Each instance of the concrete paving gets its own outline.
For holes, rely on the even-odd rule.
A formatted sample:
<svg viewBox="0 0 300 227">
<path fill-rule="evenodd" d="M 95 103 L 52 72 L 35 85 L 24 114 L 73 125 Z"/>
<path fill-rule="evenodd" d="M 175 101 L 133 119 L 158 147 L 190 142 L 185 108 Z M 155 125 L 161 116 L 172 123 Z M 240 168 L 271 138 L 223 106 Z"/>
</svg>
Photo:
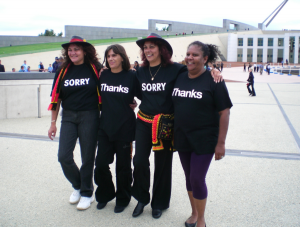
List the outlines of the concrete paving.
<svg viewBox="0 0 300 227">
<path fill-rule="evenodd" d="M 207 226 L 239 226 L 243 227 L 262 226 L 300 226 L 300 143 L 299 139 L 300 131 L 300 77 L 281 75 L 260 76 L 255 73 L 255 83 L 256 97 L 249 97 L 246 87 L 246 80 L 249 74 L 242 72 L 242 68 L 225 68 L 223 73 L 226 80 L 233 80 L 237 82 L 226 82 L 233 104 L 230 119 L 230 124 L 226 142 L 226 157 L 221 161 L 212 161 L 207 177 L 207 183 L 209 192 L 205 215 Z M 157 220 L 152 218 L 150 205 L 146 206 L 143 215 L 133 219 L 131 215 L 136 203 L 134 198 L 122 214 L 117 214 L 113 212 L 115 201 L 111 201 L 102 211 L 97 210 L 95 202 L 87 211 L 78 211 L 75 205 L 68 204 L 68 199 L 73 189 L 64 176 L 57 160 L 58 141 L 49 141 L 46 136 L 50 121 L 50 117 L 37 118 L 9 119 L 0 120 L 0 195 L 0 226 L 168 226 L 183 226 L 191 211 L 186 191 L 183 171 L 177 153 L 174 153 L 172 198 L 170 208 L 164 212 L 161 218 Z M 76 162 L 80 165 L 80 150 L 77 144 L 74 154 Z M 151 171 L 153 175 L 153 157 L 151 156 Z M 110 166 L 114 176 L 114 163 Z"/>
</svg>

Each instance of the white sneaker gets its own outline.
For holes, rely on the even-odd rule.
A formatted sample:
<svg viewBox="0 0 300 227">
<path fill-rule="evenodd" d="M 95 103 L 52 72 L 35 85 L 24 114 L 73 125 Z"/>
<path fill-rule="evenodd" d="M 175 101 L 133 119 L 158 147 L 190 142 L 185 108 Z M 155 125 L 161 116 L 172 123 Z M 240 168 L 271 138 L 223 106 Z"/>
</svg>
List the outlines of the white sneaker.
<svg viewBox="0 0 300 227">
<path fill-rule="evenodd" d="M 82 196 L 77 206 L 77 209 L 80 210 L 85 210 L 89 208 L 92 202 L 94 202 L 94 196 L 88 197 L 86 197 Z"/>
<path fill-rule="evenodd" d="M 74 190 L 70 197 L 69 201 L 72 205 L 73 204 L 77 203 L 80 199 L 81 195 L 80 194 L 80 190 Z"/>
</svg>

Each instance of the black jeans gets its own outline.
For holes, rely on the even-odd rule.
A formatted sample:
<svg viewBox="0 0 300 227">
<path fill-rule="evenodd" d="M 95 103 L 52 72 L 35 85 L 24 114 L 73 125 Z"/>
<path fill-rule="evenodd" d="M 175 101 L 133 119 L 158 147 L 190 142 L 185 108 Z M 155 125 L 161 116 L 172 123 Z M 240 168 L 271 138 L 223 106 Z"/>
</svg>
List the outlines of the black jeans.
<svg viewBox="0 0 300 227">
<path fill-rule="evenodd" d="M 133 175 L 134 179 L 132 190 L 132 194 L 135 199 L 144 204 L 148 204 L 150 201 L 150 195 L 149 191 L 150 187 L 150 166 L 149 157 L 151 152 L 152 144 L 152 124 L 144 122 L 137 118 L 136 131 L 136 140 L 135 155 L 133 159 L 134 169 Z M 163 141 L 164 150 L 156 151 L 154 155 L 154 161 L 155 168 L 154 173 L 153 188 L 153 192 L 151 204 L 152 209 L 161 209 L 161 210 L 169 208 L 169 206 L 171 195 L 172 171 L 172 167 L 173 151 L 170 151 L 171 141 Z"/>
<path fill-rule="evenodd" d="M 254 88 L 254 81 L 253 83 L 249 82 L 249 84 L 247 86 L 248 92 L 254 96 L 256 96 L 256 94 Z M 251 91 L 250 87 L 251 85 L 252 89 Z"/>
<path fill-rule="evenodd" d="M 116 205 L 124 207 L 128 205 L 131 199 L 131 186 L 132 180 L 131 157 L 131 153 L 132 149 L 131 142 L 119 141 L 109 141 L 109 137 L 102 134 L 98 136 L 98 147 L 95 165 L 95 171 L 94 178 L 95 182 L 98 186 L 95 193 L 96 199 L 99 203 L 106 203 L 115 198 L 116 196 Z M 110 169 L 109 164 L 113 163 L 114 159 L 114 154 L 116 154 L 116 193 Z"/>
<path fill-rule="evenodd" d="M 73 188 L 80 191 L 81 196 L 91 197 L 93 193 L 93 171 L 94 167 L 95 153 L 97 141 L 97 136 L 99 121 L 99 110 L 83 111 L 70 111 L 64 109 L 63 111 L 60 134 L 59 143 L 58 160 L 62 167 L 65 176 L 69 181 L 72 185 Z M 76 143 L 78 137 L 79 139 L 81 154 L 82 165 L 79 171 L 79 169 L 74 161 L 73 153 Z"/>
</svg>

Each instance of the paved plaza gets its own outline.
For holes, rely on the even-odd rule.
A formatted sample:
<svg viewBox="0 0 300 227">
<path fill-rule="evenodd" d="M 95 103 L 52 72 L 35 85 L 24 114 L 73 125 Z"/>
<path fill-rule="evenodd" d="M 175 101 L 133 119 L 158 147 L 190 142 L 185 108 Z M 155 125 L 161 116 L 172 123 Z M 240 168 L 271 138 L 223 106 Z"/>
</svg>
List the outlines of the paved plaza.
<svg viewBox="0 0 300 227">
<path fill-rule="evenodd" d="M 229 129 L 226 141 L 226 157 L 220 161 L 212 161 L 207 177 L 208 195 L 207 206 L 205 215 L 207 227 L 247 227 L 258 226 L 275 227 L 280 226 L 289 227 L 300 227 L 300 77 L 275 74 L 269 76 L 265 73 L 261 76 L 255 72 L 255 83 L 256 97 L 250 97 L 246 88 L 246 81 L 249 75 L 239 66 L 238 68 L 224 68 L 224 76 L 233 104 L 231 111 Z M 160 219 L 152 219 L 150 205 L 146 206 L 143 214 L 136 219 L 131 216 L 133 209 L 137 203 L 134 197 L 123 213 L 117 214 L 113 212 L 115 201 L 110 201 L 102 211 L 96 209 L 96 201 L 87 211 L 78 211 L 75 205 L 70 205 L 68 199 L 73 190 L 63 174 L 60 165 L 57 160 L 58 140 L 50 141 L 47 137 L 47 132 L 50 125 L 50 117 L 35 118 L 5 119 L 0 120 L 0 205 L 0 226 L 137 226 L 150 226 L 183 227 L 185 221 L 191 213 L 188 197 L 186 192 L 184 175 L 177 153 L 174 153 L 173 168 L 172 193 L 170 208 L 164 212 Z M 80 165 L 80 155 L 79 144 L 77 144 L 74 154 L 76 162 Z M 153 154 L 151 158 L 151 172 L 153 176 Z M 114 163 L 110 166 L 114 177 Z"/>
</svg>

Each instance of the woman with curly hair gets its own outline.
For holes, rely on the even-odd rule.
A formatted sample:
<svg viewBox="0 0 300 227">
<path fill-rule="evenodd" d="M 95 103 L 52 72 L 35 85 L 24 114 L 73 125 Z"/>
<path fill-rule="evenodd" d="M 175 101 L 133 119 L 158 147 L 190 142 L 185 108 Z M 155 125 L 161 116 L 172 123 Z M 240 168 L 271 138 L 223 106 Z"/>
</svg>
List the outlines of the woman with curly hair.
<svg viewBox="0 0 300 227">
<path fill-rule="evenodd" d="M 192 210 L 192 214 L 185 224 L 186 227 L 205 227 L 205 221 L 204 216 L 207 194 L 207 189 L 205 179 L 209 166 L 214 155 L 216 160 L 221 160 L 225 155 L 225 140 L 228 128 L 229 120 L 229 115 L 232 104 L 224 81 L 220 83 L 215 83 L 211 77 L 209 72 L 205 70 L 204 66 L 215 61 L 220 53 L 218 49 L 215 45 L 207 45 L 197 41 L 189 44 L 185 59 L 188 71 L 181 73 L 178 77 L 175 83 L 172 95 L 172 99 L 174 104 L 175 121 L 174 130 L 174 148 L 178 151 L 180 159 L 186 178 L 186 186 Z"/>
<path fill-rule="evenodd" d="M 52 141 L 55 136 L 57 131 L 56 124 L 57 117 L 61 103 L 63 109 L 60 133 L 59 141 L 58 158 L 65 176 L 72 185 L 74 191 L 71 195 L 69 201 L 72 205 L 78 203 L 77 210 L 86 210 L 94 200 L 93 191 L 93 175 L 98 126 L 99 124 L 99 113 L 101 102 L 99 82 L 99 72 L 102 67 L 97 58 L 97 54 L 94 46 L 87 42 L 82 38 L 78 36 L 73 36 L 69 43 L 62 44 L 63 48 L 62 53 L 64 61 L 61 67 L 56 73 L 53 84 L 51 103 L 48 110 L 51 110 L 51 125 L 48 131 L 48 136 Z M 81 154 L 82 165 L 79 170 L 73 158 L 73 153 L 76 143 L 78 137 L 79 139 Z"/>
<path fill-rule="evenodd" d="M 174 85 L 178 75 L 182 72 L 186 71 L 186 66 L 171 61 L 173 50 L 170 44 L 164 39 L 155 33 L 151 33 L 147 38 L 139 40 L 135 43 L 141 48 L 142 65 L 137 71 L 137 77 L 142 95 L 142 99 L 137 117 L 136 130 L 136 134 L 135 155 L 133 159 L 134 169 L 133 175 L 134 179 L 132 190 L 132 195 L 138 202 L 131 216 L 136 217 L 143 213 L 143 209 L 150 201 L 150 168 L 149 157 L 152 149 L 154 152 L 154 161 L 155 169 L 153 183 L 153 192 L 151 204 L 153 218 L 158 218 L 162 215 L 162 211 L 169 208 L 171 193 L 172 170 L 173 148 L 172 144 L 173 136 L 173 130 L 174 108 L 172 100 L 172 93 Z M 217 75 L 221 73 L 215 69 Z"/>
</svg>

